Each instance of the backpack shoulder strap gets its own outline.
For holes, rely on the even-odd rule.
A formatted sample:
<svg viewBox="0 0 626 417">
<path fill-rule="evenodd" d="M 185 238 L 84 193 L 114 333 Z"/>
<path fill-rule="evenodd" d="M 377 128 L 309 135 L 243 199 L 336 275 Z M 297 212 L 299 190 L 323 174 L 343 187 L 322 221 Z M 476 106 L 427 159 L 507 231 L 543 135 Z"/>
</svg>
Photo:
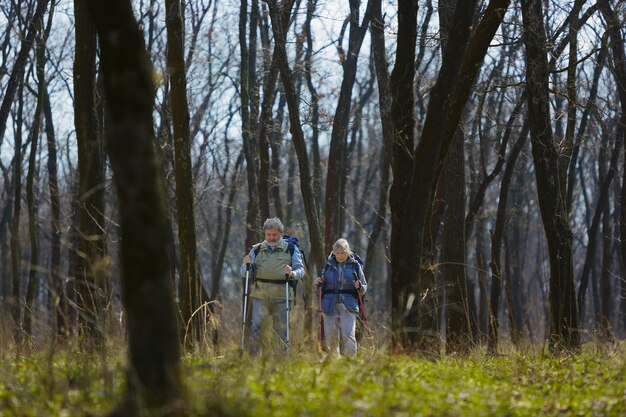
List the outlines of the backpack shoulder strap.
<svg viewBox="0 0 626 417">
<path fill-rule="evenodd" d="M 259 243 L 253 246 L 253 252 L 256 259 L 256 255 L 257 257 L 259 253 L 261 248 L 261 243 Z"/>
</svg>

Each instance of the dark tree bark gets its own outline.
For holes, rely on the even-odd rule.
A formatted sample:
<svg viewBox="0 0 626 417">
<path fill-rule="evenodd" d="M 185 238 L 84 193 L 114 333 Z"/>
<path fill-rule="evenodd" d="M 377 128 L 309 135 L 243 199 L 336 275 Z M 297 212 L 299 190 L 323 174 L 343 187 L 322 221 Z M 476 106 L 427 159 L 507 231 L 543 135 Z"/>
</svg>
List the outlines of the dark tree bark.
<svg viewBox="0 0 626 417">
<path fill-rule="evenodd" d="M 143 36 L 134 18 L 130 2 L 121 0 L 104 3 L 94 0 L 87 2 L 100 39 L 101 65 L 108 116 L 107 123 L 107 148 L 118 194 L 121 226 L 122 298 L 127 315 L 130 362 L 128 373 L 128 402 L 120 406 L 118 415 L 139 415 L 138 409 L 146 407 L 149 413 L 175 414 L 181 408 L 180 363 L 180 350 L 175 307 L 170 284 L 167 248 L 168 220 L 165 210 L 165 191 L 154 147 L 152 116 L 153 95 L 152 70 L 145 48 Z"/>
<path fill-rule="evenodd" d="M 336 109 L 334 117 L 328 158 L 324 212 L 325 212 L 325 235 L 324 246 L 325 252 L 329 253 L 335 240 L 340 237 L 343 230 L 344 217 L 343 212 L 345 204 L 345 196 L 342 191 L 345 187 L 347 155 L 346 144 L 351 108 L 351 99 L 352 91 L 356 77 L 357 66 L 360 49 L 368 27 L 371 16 L 371 3 L 369 1 L 361 23 L 359 23 L 359 10 L 360 0 L 350 0 L 350 30 L 348 51 L 342 59 L 343 77 Z"/>
<path fill-rule="evenodd" d="M 191 147 L 189 106 L 187 100 L 187 86 L 184 56 L 184 36 L 181 0 L 165 0 L 168 47 L 167 57 L 171 99 L 171 107 L 174 141 L 175 163 L 176 197 L 180 262 L 178 287 L 179 293 L 179 307 L 182 321 L 181 336 L 184 346 L 189 348 L 200 339 L 201 316 L 193 313 L 200 307 L 202 290 L 202 284 L 198 268 L 196 239 L 194 182 L 192 176 Z"/>
<path fill-rule="evenodd" d="M 499 325 L 499 311 L 502 282 L 502 276 L 501 247 L 503 239 L 508 196 L 516 162 L 519 155 L 525 144 L 528 134 L 529 127 L 527 121 L 525 121 L 521 133 L 512 149 L 507 162 L 501 183 L 497 209 L 496 220 L 493 232 L 491 238 L 491 260 L 490 264 L 491 270 L 491 293 L 489 301 L 489 332 L 488 349 L 491 354 L 497 352 Z"/>
<path fill-rule="evenodd" d="M 46 30 L 43 31 L 43 36 L 38 37 L 36 52 L 36 72 L 38 84 L 37 93 L 37 101 L 30 139 L 31 145 L 27 177 L 26 191 L 27 195 L 28 216 L 30 247 L 30 262 L 26 298 L 26 304 L 24 312 L 24 330 L 27 336 L 32 337 L 32 326 L 34 297 L 36 292 L 38 275 L 40 268 L 38 260 L 39 256 L 39 247 L 37 237 L 37 207 L 35 199 L 35 183 L 38 179 L 36 165 L 37 152 L 44 104 L 45 82 L 45 46 L 51 24 L 53 14 L 54 4 L 53 4 L 50 11 Z"/>
<path fill-rule="evenodd" d="M 444 229 L 442 238 L 441 275 L 444 281 L 446 330 L 446 352 L 467 353 L 471 347 L 471 335 L 465 263 L 465 240 L 464 236 L 465 196 L 464 153 L 463 148 L 464 136 L 459 129 L 444 163 L 444 174 L 446 207 L 444 217 Z"/>
<path fill-rule="evenodd" d="M 403 240 L 415 241 L 417 228 L 407 231 L 412 234 L 411 239 L 402 239 L 407 230 L 403 230 L 404 222 L 411 218 L 406 206 L 405 196 L 411 185 L 411 178 L 414 153 L 414 136 L 413 131 L 415 123 L 413 82 L 415 75 L 415 49 L 417 29 L 417 16 L 418 4 L 417 0 L 399 2 L 398 17 L 398 33 L 395 65 L 390 77 L 391 105 L 391 116 L 394 126 L 394 137 L 392 151 L 392 164 L 393 180 L 389 195 L 392 225 L 390 250 L 392 270 L 391 284 L 392 302 L 392 328 L 395 333 L 395 344 L 407 346 L 410 338 L 413 343 L 417 337 L 417 308 L 420 284 L 415 267 L 419 267 L 420 262 L 411 262 L 418 251 L 415 245 L 409 248 L 405 246 Z"/>
<path fill-rule="evenodd" d="M 607 30 L 610 34 L 610 47 L 612 55 L 613 65 L 613 72 L 616 84 L 621 107 L 620 127 L 619 131 L 622 137 L 622 143 L 626 146 L 626 54 L 624 42 L 620 28 L 623 28 L 624 21 L 620 22 L 616 14 L 608 0 L 600 0 L 598 4 L 607 25 Z M 623 166 L 624 164 L 620 202 L 620 230 L 622 261 L 623 268 L 626 268 L 626 154 L 625 152 Z"/>
<path fill-rule="evenodd" d="M 22 79 L 28 56 L 32 47 L 35 38 L 42 28 L 43 22 L 43 16 L 50 0 L 37 0 L 36 9 L 30 22 L 26 36 L 22 41 L 20 50 L 17 56 L 8 82 L 6 88 L 0 109 L 0 145 L 3 142 L 10 110 L 14 100 L 21 79 Z"/>
<path fill-rule="evenodd" d="M 21 300 L 21 273 L 22 251 L 20 237 L 21 197 L 22 185 L 22 144 L 23 114 L 24 100 L 23 96 L 24 82 L 22 72 L 17 93 L 18 95 L 18 101 L 15 119 L 15 148 L 13 162 L 13 177 L 14 184 L 12 200 L 13 204 L 10 228 L 11 234 L 10 244 L 11 252 L 11 270 L 12 276 L 11 295 L 9 303 L 14 326 L 14 340 L 21 343 L 22 337 L 22 325 L 23 327 L 21 308 L 23 300 Z"/>
<path fill-rule="evenodd" d="M 292 77 L 291 69 L 289 68 L 285 44 L 286 30 L 293 5 L 293 0 L 288 0 L 280 4 L 275 0 L 270 0 L 268 3 L 276 47 L 274 52 L 277 56 L 277 62 L 283 86 L 289 112 L 290 130 L 299 165 L 301 191 L 306 214 L 313 263 L 312 268 L 321 268 L 325 263 L 324 250 L 322 246 L 322 238 L 315 197 L 310 177 L 309 159 L 301 124 L 298 106 L 298 99 Z"/>
<path fill-rule="evenodd" d="M 415 43 L 417 4 L 413 2 L 401 3 L 399 10 L 398 49 L 396 55 L 396 62 L 390 81 L 392 96 L 392 117 L 395 127 L 394 153 L 392 166 L 394 179 L 390 194 L 392 217 L 391 257 L 392 268 L 392 328 L 397 341 L 403 345 L 410 345 L 417 341 L 418 332 L 417 321 L 420 293 L 420 269 L 429 267 L 422 265 L 424 253 L 424 233 L 433 199 L 432 195 L 441 165 L 447 153 L 475 78 L 490 42 L 500 24 L 510 1 L 503 0 L 490 2 L 480 23 L 470 39 L 469 29 L 473 23 L 476 1 L 461 2 L 456 8 L 452 28 L 437 81 L 431 92 L 426 119 L 418 146 L 414 148 L 414 99 L 411 87 L 414 79 Z"/>
<path fill-rule="evenodd" d="M 549 249 L 550 265 L 550 303 L 551 315 L 550 346 L 553 351 L 564 349 L 576 349 L 579 345 L 579 321 L 574 282 L 572 256 L 572 235 L 566 211 L 563 190 L 559 183 L 558 156 L 553 142 L 549 104 L 548 65 L 545 47 L 546 39 L 541 1 L 535 0 L 522 0 L 523 31 L 526 50 L 526 78 L 527 82 L 529 122 L 532 146 L 532 152 L 535 165 L 539 205 Z"/>
<path fill-rule="evenodd" d="M 615 138 L 614 145 L 611 153 L 610 164 L 608 170 L 602 181 L 592 222 L 588 230 L 587 245 L 587 251 L 578 289 L 577 296 L 577 302 L 579 307 L 580 321 L 583 322 L 585 313 L 585 297 L 589 281 L 590 274 L 594 265 L 597 253 L 596 249 L 599 242 L 599 232 L 602 225 L 603 214 L 609 202 L 610 187 L 613 179 L 616 173 L 618 160 L 623 143 L 619 138 Z"/>
<path fill-rule="evenodd" d="M 50 197 L 50 218 L 51 230 L 50 245 L 51 245 L 49 277 L 48 281 L 50 284 L 53 304 L 55 308 L 56 328 L 56 333 L 58 337 L 66 337 L 69 333 L 69 314 L 68 291 L 66 290 L 61 271 L 61 240 L 62 234 L 60 222 L 60 200 L 58 184 L 57 155 L 57 150 L 55 130 L 53 122 L 52 109 L 47 86 L 44 86 L 44 101 L 45 127 L 48 156 L 47 162 L 48 186 Z"/>
<path fill-rule="evenodd" d="M 312 75 L 313 71 L 312 66 L 313 44 L 313 37 L 311 31 L 311 24 L 318 0 L 308 0 L 306 17 L 303 28 L 306 38 L 307 45 L 304 60 L 304 71 L 307 87 L 311 95 L 311 114 L 310 118 L 311 132 L 311 152 L 313 169 L 312 172 L 312 182 L 313 190 L 317 204 L 318 217 L 321 217 L 322 189 L 322 172 L 321 159 L 319 149 L 319 128 L 320 116 L 319 95 L 313 82 Z M 293 201 L 288 198 L 287 201 Z"/>
<path fill-rule="evenodd" d="M 251 38 L 249 48 L 246 34 L 248 9 L 248 0 L 241 0 L 239 23 L 239 40 L 241 55 L 241 62 L 240 69 L 242 134 L 244 154 L 246 162 L 246 167 L 248 187 L 248 195 L 246 225 L 246 237 L 245 244 L 246 252 L 261 236 L 259 223 L 260 221 L 257 170 L 257 146 L 255 142 L 256 133 L 253 129 L 252 122 L 254 118 L 250 116 L 251 104 L 251 86 L 254 86 L 254 82 L 251 78 L 251 73 L 254 69 L 254 60 L 250 61 L 256 54 L 256 44 L 252 35 L 257 29 L 252 23 L 250 28 Z"/>
<path fill-rule="evenodd" d="M 278 71 L 275 51 L 268 72 L 264 81 L 263 100 L 261 106 L 261 111 L 259 123 L 258 138 L 259 159 L 258 186 L 260 214 L 262 219 L 270 218 L 270 156 L 269 152 L 270 146 L 270 139 L 272 120 L 272 111 L 276 94 L 276 87 L 278 76 Z M 272 152 L 273 157 L 276 152 Z"/>
<path fill-rule="evenodd" d="M 380 159 L 380 188 L 376 218 L 368 243 L 364 272 L 366 277 L 370 277 L 374 265 L 373 261 L 376 244 L 387 222 L 387 208 L 389 191 L 392 144 L 394 135 L 393 131 L 394 127 L 390 117 L 391 103 L 391 95 L 389 83 L 389 76 L 384 35 L 384 21 L 382 13 L 380 0 L 372 1 L 372 20 L 370 24 L 370 29 L 372 40 L 372 50 L 378 86 L 379 108 L 382 131 L 383 144 Z"/>
<path fill-rule="evenodd" d="M 83 254 L 77 284 L 80 329 L 87 337 L 87 341 L 100 345 L 103 341 L 104 319 L 108 291 L 106 280 L 106 244 L 103 231 L 105 204 L 104 196 L 105 174 L 105 158 L 96 109 L 96 33 L 82 1 L 75 1 L 74 6 L 76 42 L 76 50 L 74 63 L 75 123 L 78 149 L 79 191 L 79 219 L 80 249 Z"/>
<path fill-rule="evenodd" d="M 446 329 L 446 352 L 468 353 L 471 345 L 470 321 L 468 308 L 467 283 L 465 264 L 465 239 L 464 234 L 465 202 L 466 198 L 465 187 L 464 134 L 459 127 L 456 132 L 445 160 L 439 184 L 443 189 L 443 195 L 445 206 L 444 219 L 444 229 L 442 235 L 441 265 L 440 272 L 443 282 L 444 298 L 445 302 L 440 304 L 444 306 Z M 450 30 L 451 18 L 457 6 L 457 0 L 439 2 L 440 10 L 440 22 L 442 37 L 442 48 L 444 52 L 447 47 L 447 38 Z"/>
</svg>

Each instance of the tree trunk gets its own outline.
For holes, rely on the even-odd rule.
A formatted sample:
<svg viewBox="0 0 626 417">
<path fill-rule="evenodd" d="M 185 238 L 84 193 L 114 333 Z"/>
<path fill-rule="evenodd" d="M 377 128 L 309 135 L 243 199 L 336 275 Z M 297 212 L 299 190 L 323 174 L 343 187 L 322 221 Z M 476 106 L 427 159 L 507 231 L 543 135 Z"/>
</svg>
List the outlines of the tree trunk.
<svg viewBox="0 0 626 417">
<path fill-rule="evenodd" d="M 595 262 L 597 253 L 596 249 L 598 244 L 599 232 L 602 225 L 601 223 L 605 209 L 608 205 L 609 199 L 610 187 L 617 170 L 617 165 L 620 153 L 623 143 L 620 138 L 615 138 L 614 145 L 611 154 L 610 164 L 606 175 L 600 175 L 602 181 L 592 222 L 588 230 L 587 237 L 587 248 L 585 260 L 581 276 L 577 295 L 580 317 L 580 321 L 583 322 L 585 313 L 585 297 L 589 281 L 590 274 Z"/>
<path fill-rule="evenodd" d="M 121 0 L 104 3 L 94 0 L 87 2 L 100 39 L 102 71 L 108 112 L 107 127 L 107 148 L 118 194 L 121 228 L 122 296 L 127 315 L 130 361 L 127 380 L 128 403 L 120 404 L 120 415 L 139 415 L 138 410 L 145 407 L 148 413 L 168 413 L 174 415 L 181 406 L 180 365 L 180 352 L 175 307 L 170 284 L 167 248 L 168 220 L 165 210 L 165 191 L 154 147 L 152 116 L 153 93 L 152 70 L 145 48 L 143 35 L 134 18 L 130 2 Z"/>
<path fill-rule="evenodd" d="M 417 14 L 418 4 L 417 0 L 399 2 L 398 17 L 398 33 L 396 55 L 396 62 L 390 77 L 391 105 L 391 116 L 394 126 L 394 136 L 392 152 L 392 164 L 393 180 L 390 191 L 391 229 L 391 238 L 390 251 L 392 271 L 391 282 L 392 306 L 392 328 L 396 345 L 405 346 L 417 340 L 417 319 L 419 288 L 419 275 L 417 269 L 421 263 L 413 257 L 418 253 L 416 245 L 407 246 L 405 240 L 410 244 L 416 239 L 417 228 L 410 226 L 410 231 L 403 228 L 407 220 L 412 219 L 411 213 L 407 210 L 405 197 L 411 185 L 411 176 L 414 154 L 414 127 L 415 123 L 413 82 L 415 74 L 415 51 L 417 28 Z M 407 240 L 407 232 L 411 237 Z"/>
<path fill-rule="evenodd" d="M 416 341 L 417 332 L 416 321 L 420 284 L 420 267 L 428 269 L 426 265 L 422 266 L 424 251 L 424 230 L 429 221 L 428 216 L 432 202 L 432 194 L 439 170 L 448 150 L 475 78 L 483 60 L 490 42 L 500 24 L 509 1 L 503 0 L 493 0 L 489 4 L 480 23 L 474 32 L 470 41 L 470 27 L 473 23 L 476 1 L 461 2 L 456 8 L 452 28 L 437 82 L 431 91 L 427 114 L 419 145 L 414 149 L 414 99 L 412 89 L 414 74 L 417 3 L 413 2 L 402 3 L 399 10 L 398 47 L 395 66 L 390 80 L 393 99 L 392 106 L 392 117 L 395 127 L 393 166 L 394 180 L 390 195 L 392 215 L 391 259 L 392 263 L 392 327 L 394 335 L 402 345 L 411 344 Z"/>
<path fill-rule="evenodd" d="M 87 336 L 87 341 L 97 346 L 103 344 L 104 320 L 108 292 L 106 280 L 106 244 L 103 231 L 105 204 L 104 198 L 105 164 L 101 137 L 96 110 L 96 32 L 90 21 L 83 2 L 77 0 L 74 4 L 76 39 L 76 49 L 74 65 L 75 119 L 76 135 L 78 147 L 79 191 L 79 217 L 80 249 L 83 254 L 79 274 L 77 281 L 80 330 Z"/>
<path fill-rule="evenodd" d="M 2 102 L 0 106 L 0 145 L 2 144 L 6 130 L 10 109 L 13 103 L 20 81 L 22 78 L 30 50 L 37 35 L 41 30 L 43 23 L 43 16 L 50 0 L 38 0 L 35 11 L 30 22 L 26 36 L 22 41 L 20 50 L 16 58 L 9 80 L 6 85 Z"/>
<path fill-rule="evenodd" d="M 311 76 L 312 72 L 313 39 L 311 31 L 311 22 L 316 8 L 317 0 L 307 0 L 307 12 L 303 30 L 306 35 L 307 46 L 304 59 L 304 65 L 305 69 L 304 73 L 308 89 L 311 95 L 311 118 L 310 122 L 311 128 L 311 149 L 313 169 L 312 172 L 312 184 L 315 197 L 317 204 L 318 218 L 321 217 L 321 202 L 323 201 L 322 192 L 322 169 L 319 148 L 319 128 L 320 116 L 319 95 L 315 87 Z M 288 202 L 293 200 L 286 199 Z"/>
<path fill-rule="evenodd" d="M 373 270 L 374 262 L 373 262 L 376 244 L 387 222 L 387 208 L 389 192 L 392 143 L 394 135 L 390 113 L 391 107 L 391 95 L 389 83 L 389 76 L 384 34 L 384 21 L 381 9 L 381 0 L 372 2 L 372 20 L 370 26 L 372 41 L 372 50 L 378 86 L 379 108 L 383 140 L 380 159 L 380 188 L 376 216 L 368 244 L 364 272 L 366 277 L 370 277 Z"/>
<path fill-rule="evenodd" d="M 178 223 L 178 238 L 180 254 L 180 263 L 178 287 L 179 291 L 179 305 L 182 323 L 181 329 L 181 340 L 186 348 L 190 348 L 194 342 L 199 342 L 202 320 L 199 314 L 194 315 L 201 302 L 202 284 L 198 268 L 196 240 L 194 183 L 192 178 L 191 145 L 189 125 L 190 119 L 187 98 L 187 89 L 186 72 L 184 58 L 184 36 L 181 0 L 166 0 L 166 15 L 168 47 L 167 57 L 171 99 L 171 109 L 174 139 L 177 217 Z"/>
<path fill-rule="evenodd" d="M 313 264 L 312 268 L 321 268 L 325 263 L 324 250 L 322 246 L 322 238 L 316 203 L 310 176 L 309 159 L 300 120 L 298 105 L 298 99 L 292 79 L 291 70 L 288 64 L 285 42 L 286 34 L 285 30 L 293 5 L 293 0 L 289 0 L 279 6 L 275 0 L 270 0 L 268 3 L 276 47 L 274 53 L 278 55 L 278 64 L 289 111 L 290 130 L 299 165 L 301 191 L 308 225 Z"/>
<path fill-rule="evenodd" d="M 445 176 L 446 206 L 442 244 L 441 267 L 441 275 L 444 281 L 446 329 L 446 353 L 452 352 L 467 353 L 471 346 L 471 337 L 466 274 L 465 265 L 465 241 L 464 237 L 465 197 L 464 154 L 463 148 L 464 136 L 460 129 L 452 144 L 444 165 Z"/>
<path fill-rule="evenodd" d="M 350 0 L 350 24 L 349 47 L 342 64 L 343 70 L 343 77 L 333 123 L 328 158 L 324 212 L 325 212 L 325 235 L 324 248 L 326 253 L 331 252 L 334 241 L 341 236 L 343 229 L 343 212 L 345 204 L 345 196 L 342 191 L 345 187 L 345 168 L 347 161 L 347 155 L 346 142 L 351 109 L 351 97 L 356 75 L 359 52 L 369 24 L 371 13 L 372 1 L 368 2 L 362 23 L 359 25 L 359 0 Z"/>
<path fill-rule="evenodd" d="M 252 42 L 252 34 L 249 51 L 246 35 L 247 19 L 247 0 L 242 0 L 240 5 L 239 34 L 239 40 L 241 55 L 240 75 L 241 93 L 241 109 L 243 146 L 246 163 L 246 167 L 248 187 L 248 195 L 246 225 L 246 235 L 245 246 L 246 252 L 254 243 L 258 241 L 261 235 L 259 224 L 260 221 L 258 185 L 256 164 L 257 154 L 257 147 L 254 140 L 256 132 L 252 129 L 252 118 L 250 114 L 251 93 L 250 88 L 255 83 L 251 78 L 250 74 L 254 68 L 254 63 L 250 58 L 255 56 L 256 43 Z M 251 24 L 250 34 L 256 31 L 256 27 Z"/>
<path fill-rule="evenodd" d="M 14 340 L 19 343 L 22 338 L 22 325 L 21 308 L 23 300 L 21 300 L 21 257 L 22 259 L 20 236 L 21 201 L 22 179 L 22 136 L 24 99 L 23 101 L 24 75 L 21 74 L 18 91 L 18 106 L 15 119 L 15 138 L 13 166 L 14 183 L 13 196 L 13 210 L 12 219 L 10 227 L 11 235 L 10 245 L 11 249 L 11 258 L 12 288 L 10 300 L 11 314 L 14 326 Z"/>
<path fill-rule="evenodd" d="M 548 65 L 545 47 L 546 39 L 541 1 L 537 0 L 522 0 L 522 7 L 524 42 L 526 47 L 526 74 L 528 97 L 529 119 L 533 158 L 535 165 L 539 205 L 548 244 L 551 276 L 550 281 L 551 335 L 550 346 L 553 351 L 571 348 L 576 349 L 579 345 L 579 321 L 574 282 L 572 256 L 572 234 L 568 221 L 562 190 L 559 181 L 558 156 L 553 142 L 549 104 Z"/>
<path fill-rule="evenodd" d="M 69 310 L 68 295 L 61 272 L 61 239 L 62 233 L 60 223 L 60 199 L 58 185 L 57 162 L 57 153 L 56 138 L 50 101 L 46 85 L 44 94 L 45 129 L 48 155 L 47 162 L 48 184 L 50 199 L 50 216 L 51 232 L 50 243 L 51 247 L 50 259 L 49 282 L 52 295 L 52 300 L 55 308 L 56 324 L 56 335 L 63 338 L 69 334 Z"/>
<path fill-rule="evenodd" d="M 45 85 L 45 44 L 49 30 L 52 16 L 51 10 L 47 29 L 37 42 L 36 55 L 36 71 L 38 83 L 37 96 L 37 101 L 31 133 L 31 145 L 28 168 L 26 189 L 28 210 L 28 216 L 30 247 L 30 262 L 26 298 L 26 304 L 24 312 L 24 331 L 28 337 L 32 337 L 32 320 L 34 299 L 37 286 L 37 279 L 39 266 L 38 261 L 39 254 L 37 236 L 37 208 L 35 200 L 35 183 L 38 179 L 36 175 L 36 161 L 44 99 Z"/>
<path fill-rule="evenodd" d="M 524 146 L 528 133 L 528 124 L 526 120 L 519 137 L 512 149 L 502 178 L 497 210 L 496 219 L 491 241 L 491 260 L 490 264 L 492 277 L 491 292 L 489 303 L 489 331 L 488 350 L 492 353 L 497 352 L 499 327 L 499 310 L 501 290 L 501 279 L 502 275 L 501 258 L 501 248 L 504 232 L 508 194 L 510 189 L 510 185 L 513 175 L 516 162 L 519 155 Z"/>
<path fill-rule="evenodd" d="M 620 22 L 615 12 L 612 8 L 608 0 L 600 0 L 599 5 L 600 9 L 607 24 L 607 30 L 610 34 L 611 42 L 610 42 L 614 68 L 613 72 L 615 79 L 621 106 L 620 131 L 625 149 L 626 147 L 626 113 L 626 52 L 624 46 L 624 41 L 621 30 L 625 22 Z M 626 268 L 626 151 L 624 154 L 622 186 L 620 201 L 620 234 L 623 268 Z"/>
</svg>

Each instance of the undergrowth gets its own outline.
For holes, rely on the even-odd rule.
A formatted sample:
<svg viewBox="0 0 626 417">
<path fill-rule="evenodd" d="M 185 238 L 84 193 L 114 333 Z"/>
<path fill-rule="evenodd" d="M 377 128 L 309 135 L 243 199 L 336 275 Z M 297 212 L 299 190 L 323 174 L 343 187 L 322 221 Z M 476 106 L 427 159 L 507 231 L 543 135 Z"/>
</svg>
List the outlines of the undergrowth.
<svg viewBox="0 0 626 417">
<path fill-rule="evenodd" d="M 557 357 L 518 353 L 490 356 L 479 350 L 466 357 L 445 357 L 435 360 L 362 349 L 354 359 L 308 353 L 244 358 L 234 349 L 221 356 L 187 355 L 183 360 L 183 379 L 191 416 L 355 416 L 626 416 L 626 354 L 623 349 L 600 350 L 589 348 L 576 355 Z M 0 416 L 71 416 L 104 415 L 119 401 L 123 387 L 124 353 L 120 351 L 105 357 L 67 350 L 51 356 L 42 354 L 2 355 L 0 367 Z"/>
</svg>

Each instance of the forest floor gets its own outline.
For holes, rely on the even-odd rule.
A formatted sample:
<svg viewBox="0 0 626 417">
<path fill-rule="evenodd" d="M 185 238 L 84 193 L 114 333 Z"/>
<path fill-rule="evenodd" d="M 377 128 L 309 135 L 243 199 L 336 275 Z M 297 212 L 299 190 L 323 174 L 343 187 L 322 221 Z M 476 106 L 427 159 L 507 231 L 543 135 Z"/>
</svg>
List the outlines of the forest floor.
<svg viewBox="0 0 626 417">
<path fill-rule="evenodd" d="M 536 353 L 530 354 L 514 353 L 489 356 L 479 350 L 464 358 L 450 357 L 432 360 L 363 349 L 353 359 L 314 354 L 295 354 L 270 357 L 243 358 L 234 350 L 223 355 L 187 355 L 183 361 L 183 377 L 191 416 L 326 416 L 330 417 L 403 416 L 626 416 L 626 345 L 600 346 L 586 346 L 580 354 L 558 357 Z M 112 410 L 122 392 L 125 361 L 124 351 L 93 355 L 76 350 L 54 354 L 2 352 L 0 359 L 0 416 L 98 416 Z"/>
</svg>

